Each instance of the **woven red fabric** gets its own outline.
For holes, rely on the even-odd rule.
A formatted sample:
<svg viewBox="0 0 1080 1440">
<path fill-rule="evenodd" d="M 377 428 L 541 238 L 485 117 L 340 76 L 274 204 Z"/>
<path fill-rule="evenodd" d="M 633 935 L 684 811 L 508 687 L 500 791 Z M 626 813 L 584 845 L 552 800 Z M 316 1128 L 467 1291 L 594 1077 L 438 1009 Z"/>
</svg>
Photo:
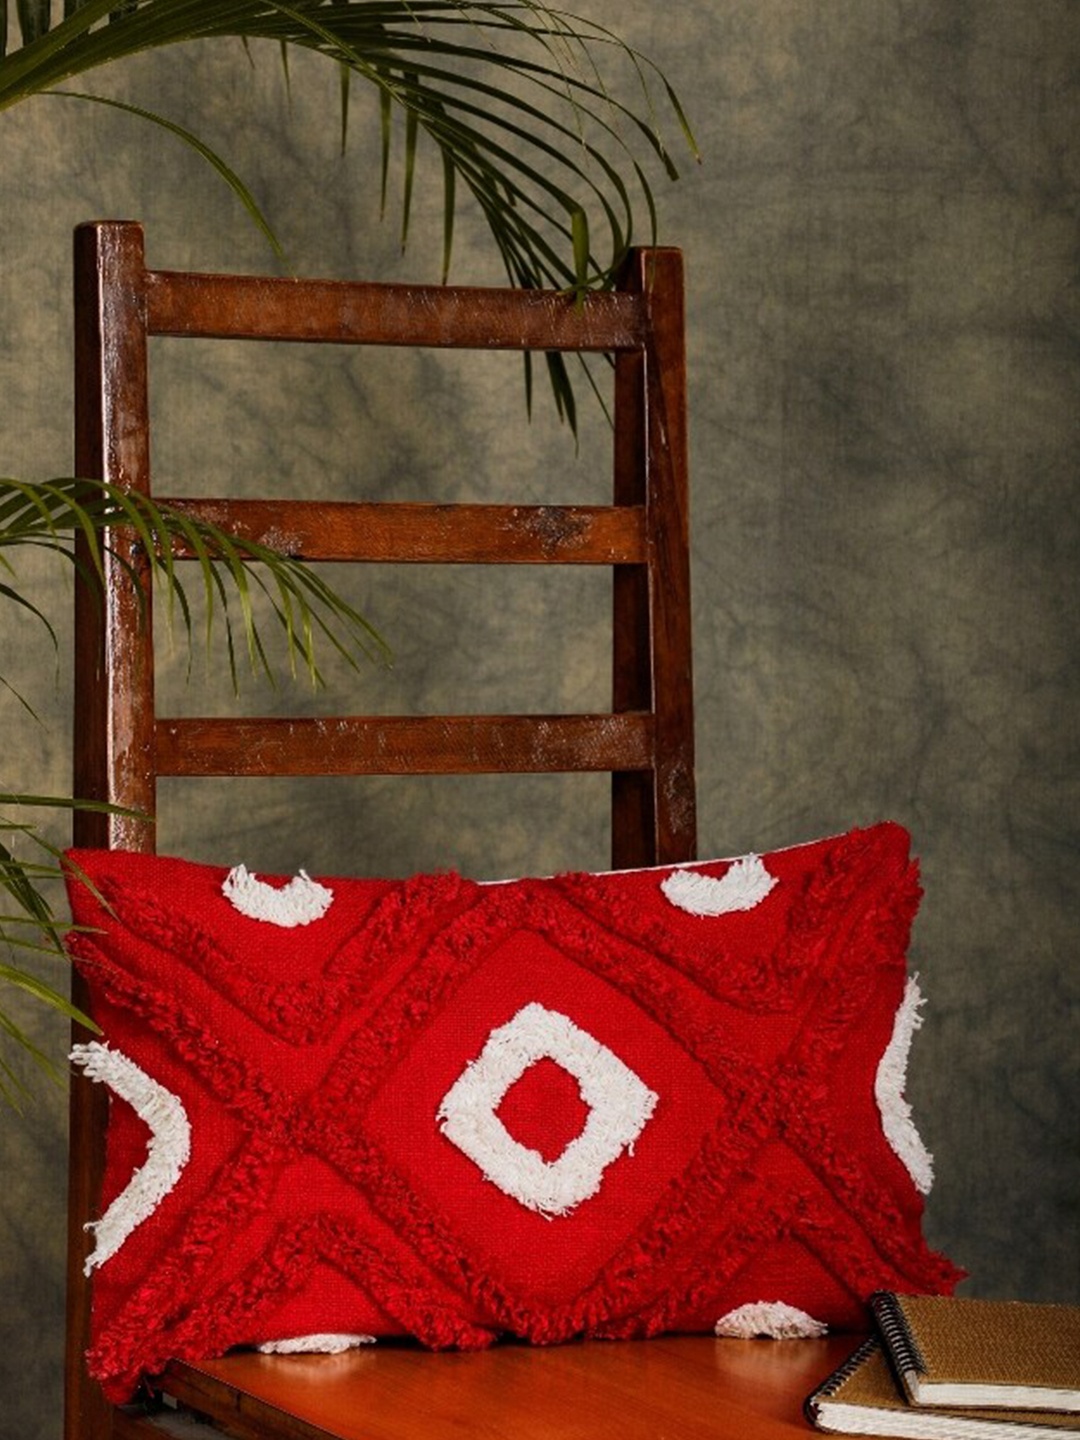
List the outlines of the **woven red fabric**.
<svg viewBox="0 0 1080 1440">
<path fill-rule="evenodd" d="M 326 913 L 290 927 L 241 913 L 223 891 L 224 869 L 120 852 L 76 851 L 69 889 L 76 924 L 70 952 L 89 984 L 103 1042 L 179 1101 L 190 1130 L 190 1156 L 95 1275 L 92 1371 L 118 1401 L 172 1358 L 207 1358 L 234 1346 L 314 1333 L 409 1334 L 430 1347 L 482 1347 L 503 1333 L 546 1344 L 585 1334 L 618 1338 L 714 1327 L 719 1317 L 751 1301 L 784 1301 L 837 1328 L 861 1325 L 873 1289 L 950 1292 L 960 1273 L 921 1239 L 922 1198 L 884 1136 L 873 1085 L 905 988 L 905 948 L 920 893 L 904 830 L 888 824 L 762 856 L 757 893 L 732 901 L 729 860 L 689 867 L 719 894 L 720 913 L 697 913 L 664 889 L 673 869 L 480 885 L 450 874 L 391 881 L 326 879 Z M 129 1204 L 150 1132 L 127 1100 L 113 1098 L 103 1207 Z"/>
</svg>

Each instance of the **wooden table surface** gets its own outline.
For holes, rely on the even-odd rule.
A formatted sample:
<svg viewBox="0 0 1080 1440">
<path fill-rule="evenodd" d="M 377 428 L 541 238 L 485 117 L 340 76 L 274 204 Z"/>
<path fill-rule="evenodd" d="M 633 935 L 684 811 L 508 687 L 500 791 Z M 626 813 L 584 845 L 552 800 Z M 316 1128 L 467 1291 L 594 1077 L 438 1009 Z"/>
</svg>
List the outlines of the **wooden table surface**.
<svg viewBox="0 0 1080 1440">
<path fill-rule="evenodd" d="M 816 1341 L 716 1340 L 710 1337 L 667 1337 L 644 1342 L 589 1342 L 546 1348 L 504 1345 L 481 1353 L 428 1353 L 405 1347 L 378 1346 L 341 1356 L 266 1357 L 243 1353 L 195 1366 L 175 1366 L 166 1388 L 184 1403 L 220 1419 L 234 1436 L 256 1435 L 269 1405 L 287 1413 L 273 1433 L 301 1440 L 319 1440 L 328 1432 L 348 1440 L 446 1440 L 592 1440 L 609 1435 L 620 1440 L 776 1440 L 812 1432 L 801 1412 L 804 1397 L 854 1350 L 861 1336 L 845 1335 Z"/>
</svg>

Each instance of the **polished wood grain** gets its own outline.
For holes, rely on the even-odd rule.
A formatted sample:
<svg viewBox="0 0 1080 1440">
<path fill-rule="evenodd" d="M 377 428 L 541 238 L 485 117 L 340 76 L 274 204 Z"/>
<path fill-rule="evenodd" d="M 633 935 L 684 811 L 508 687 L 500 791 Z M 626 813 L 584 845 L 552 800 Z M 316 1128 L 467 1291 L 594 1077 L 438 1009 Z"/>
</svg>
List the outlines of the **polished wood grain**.
<svg viewBox="0 0 1080 1440">
<path fill-rule="evenodd" d="M 378 775 L 609 772 L 616 769 L 650 771 L 654 753 L 652 716 L 639 714 L 615 715 L 492 715 L 402 716 L 239 719 L 199 718 L 162 720 L 156 728 L 157 774 L 173 776 Z"/>
<path fill-rule="evenodd" d="M 550 291 L 368 284 L 158 271 L 146 274 L 146 326 L 149 334 L 195 337 L 500 350 L 560 350 L 604 352 L 641 348 L 646 339 L 647 318 L 641 306 L 624 293 L 591 294 L 583 299 Z"/>
<path fill-rule="evenodd" d="M 305 560 L 415 563 L 640 566 L 648 563 L 648 540 L 644 507 L 531 506 L 392 502 L 329 502 L 167 498 L 161 500 L 192 518 L 210 523 L 244 541 L 266 546 Z M 180 544 L 174 548 L 178 558 L 190 558 L 190 552 Z"/>
<path fill-rule="evenodd" d="M 617 566 L 614 572 L 613 709 L 651 711 L 657 718 L 655 765 L 648 776 L 632 770 L 613 773 L 613 865 L 620 869 L 695 854 L 696 824 L 690 596 L 684 282 L 680 256 L 671 250 L 636 251 L 628 260 L 622 284 L 646 307 L 649 341 L 639 349 L 616 355 L 614 500 L 617 506 L 644 506 L 654 551 L 649 566 Z"/>
<path fill-rule="evenodd" d="M 75 704 L 74 795 L 124 807 L 127 813 L 75 812 L 73 829 L 75 844 L 153 850 L 155 805 L 153 667 L 150 591 L 137 592 L 126 575 L 143 573 L 142 560 L 128 536 L 119 532 L 104 559 L 106 600 L 83 580 L 87 556 L 81 543 L 75 590 Z M 76 472 L 146 491 L 149 487 L 149 430 L 147 418 L 147 344 L 142 318 L 143 260 L 142 237 L 134 227 L 113 227 L 100 231 L 80 229 L 75 241 L 75 458 Z M 65 1412 L 68 1437 L 108 1436 L 111 1412 L 87 1374 L 83 1358 L 89 1327 L 89 1287 L 82 1269 L 91 1242 L 85 1224 L 98 1213 L 104 1161 L 103 1137 L 108 1111 L 107 1092 L 80 1077 L 73 1077 L 70 1094 L 70 1128 L 67 1352 L 65 1370 Z M 84 1010 L 87 998 L 80 978 L 73 979 L 73 999 Z M 79 1043 L 90 1038 L 76 1025 L 73 1039 Z"/>
<path fill-rule="evenodd" d="M 610 352 L 616 365 L 612 505 L 414 504 L 215 497 L 172 503 L 245 539 L 309 560 L 496 565 L 607 565 L 615 576 L 611 711 L 588 715 L 339 716 L 210 719 L 165 717 L 156 710 L 146 559 L 120 529 L 106 571 L 104 600 L 82 585 L 76 596 L 76 793 L 124 807 L 123 813 L 78 816 L 76 843 L 153 850 L 157 776 L 612 771 L 612 858 L 623 866 L 692 860 L 695 850 L 682 258 L 673 249 L 632 252 L 617 292 L 578 299 L 564 294 L 191 274 L 147 269 L 140 226 L 110 221 L 81 227 L 76 236 L 76 463 L 78 473 L 151 492 L 147 337 L 216 337 L 320 343 Z M 825 1362 L 828 1347 L 731 1349 L 700 1339 L 539 1350 L 507 1345 L 485 1355 L 431 1355 L 395 1345 L 344 1359 L 235 1357 L 203 1366 L 173 1366 L 161 1384 L 211 1421 L 155 1419 L 105 1405 L 82 1362 L 89 1335 L 85 1225 L 99 1214 L 106 1101 L 101 1089 L 76 1076 L 72 1091 L 66 1440 L 122 1440 L 174 1432 L 279 1437 L 388 1437 L 618 1435 L 636 1436 L 775 1435 L 796 1423 L 796 1400 Z M 757 1429 L 722 1429 L 729 1411 Z"/>
<path fill-rule="evenodd" d="M 466 1436 L 481 1440 L 724 1440 L 781 1440 L 810 1432 L 801 1410 L 804 1398 L 856 1348 L 854 1336 L 791 1342 L 718 1340 L 702 1335 L 633 1342 L 587 1342 L 548 1348 L 504 1345 L 485 1352 L 428 1354 L 411 1348 L 381 1345 L 342 1356 L 268 1357 L 243 1353 L 195 1366 L 176 1365 L 167 1378 L 168 1390 L 196 1411 L 213 1417 L 235 1440 L 257 1440 L 273 1412 L 274 1434 L 294 1440 L 435 1440 Z"/>
</svg>

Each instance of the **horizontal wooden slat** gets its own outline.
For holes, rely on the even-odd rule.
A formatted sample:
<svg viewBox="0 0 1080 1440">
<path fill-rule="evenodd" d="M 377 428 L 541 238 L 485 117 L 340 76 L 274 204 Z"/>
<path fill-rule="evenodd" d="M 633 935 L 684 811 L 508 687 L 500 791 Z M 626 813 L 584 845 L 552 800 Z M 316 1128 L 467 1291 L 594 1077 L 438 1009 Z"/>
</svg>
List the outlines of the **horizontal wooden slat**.
<svg viewBox="0 0 1080 1440">
<path fill-rule="evenodd" d="M 297 718 L 179 718 L 158 720 L 155 737 L 157 773 L 170 776 L 525 773 L 646 770 L 653 764 L 653 720 L 648 714 L 547 716 L 478 715 Z"/>
<path fill-rule="evenodd" d="M 647 563 L 644 508 L 636 506 L 606 507 L 462 505 L 288 501 L 247 501 L 212 498 L 161 501 L 240 537 L 311 561 L 377 561 L 444 563 L 584 564 L 606 565 Z M 187 550 L 176 551 L 181 558 L 191 555 Z"/>
<path fill-rule="evenodd" d="M 153 271 L 147 273 L 147 330 L 156 335 L 455 348 L 600 352 L 641 349 L 645 335 L 644 306 L 640 296 L 613 292 L 590 293 L 583 301 L 552 291 L 409 286 Z"/>
</svg>

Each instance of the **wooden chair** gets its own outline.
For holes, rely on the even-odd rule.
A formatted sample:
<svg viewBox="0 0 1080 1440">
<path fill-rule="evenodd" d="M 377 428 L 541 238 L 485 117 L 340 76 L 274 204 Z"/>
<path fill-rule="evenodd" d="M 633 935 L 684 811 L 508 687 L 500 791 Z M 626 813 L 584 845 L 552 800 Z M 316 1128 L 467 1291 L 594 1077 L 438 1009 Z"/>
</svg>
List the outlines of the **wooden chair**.
<svg viewBox="0 0 1080 1440">
<path fill-rule="evenodd" d="M 242 537 L 295 536 L 298 553 L 311 560 L 603 565 L 614 569 L 613 688 L 610 712 L 592 715 L 348 717 L 328 728 L 311 719 L 167 719 L 155 712 L 152 627 L 127 575 L 139 554 L 121 535 L 109 560 L 105 602 L 80 590 L 77 601 L 77 793 L 155 816 L 157 776 L 608 771 L 612 774 L 612 861 L 616 868 L 693 859 L 695 843 L 681 257 L 671 249 L 633 253 L 619 291 L 590 297 L 584 305 L 554 293 L 315 282 L 147 270 L 139 225 L 101 222 L 76 231 L 76 472 L 149 492 L 148 336 L 218 337 L 354 344 L 609 352 L 615 361 L 614 502 L 609 506 L 462 505 L 221 499 L 181 502 Z M 754 1343 L 694 1337 L 536 1349 L 511 1344 L 480 1354 L 431 1354 L 399 1344 L 341 1357 L 237 1355 L 199 1365 L 173 1364 L 160 1382 L 166 1405 L 156 1414 L 110 1407 L 84 1372 L 89 1300 L 82 1267 L 102 1176 L 105 1105 L 101 1089 L 73 1080 L 67 1440 L 176 1434 L 401 1440 L 405 1436 L 559 1437 L 774 1436 L 802 1426 L 798 1404 L 851 1342 Z M 154 819 L 83 812 L 76 819 L 76 844 L 153 850 Z"/>
</svg>

